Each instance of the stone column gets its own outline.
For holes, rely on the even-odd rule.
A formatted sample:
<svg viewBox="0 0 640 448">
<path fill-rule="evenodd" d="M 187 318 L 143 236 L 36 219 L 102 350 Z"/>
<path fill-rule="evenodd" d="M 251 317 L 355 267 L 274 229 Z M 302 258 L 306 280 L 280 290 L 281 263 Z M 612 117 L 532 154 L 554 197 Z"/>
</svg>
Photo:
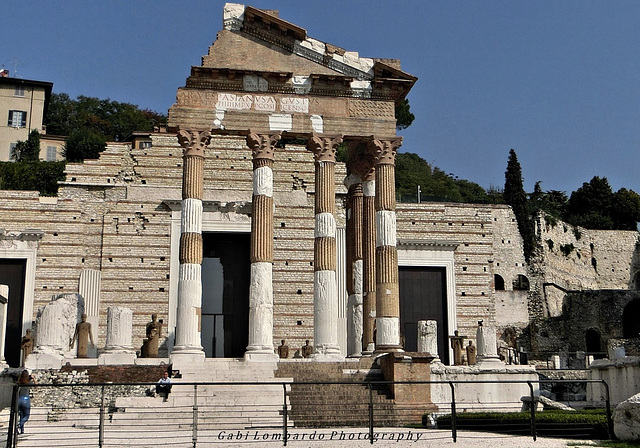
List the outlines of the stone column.
<svg viewBox="0 0 640 448">
<path fill-rule="evenodd" d="M 315 355 L 337 357 L 341 356 L 337 336 L 337 323 L 338 319 L 336 265 L 337 261 L 336 248 L 335 195 L 335 155 L 337 147 L 342 141 L 342 137 L 335 137 L 319 136 L 314 134 L 308 141 L 307 146 L 314 154 L 315 164 L 315 232 L 314 255 L 314 345 Z"/>
<path fill-rule="evenodd" d="M 397 249 L 396 244 L 396 227 L 395 168 L 395 158 L 397 150 L 401 143 L 401 137 L 391 139 L 375 139 L 370 142 L 370 147 L 376 154 L 375 176 L 376 184 L 376 196 L 375 200 L 376 220 L 376 352 L 402 351 L 400 340 L 400 322 Z"/>
<path fill-rule="evenodd" d="M 428 353 L 435 357 L 434 361 L 439 361 L 437 333 L 437 320 L 420 320 L 418 323 L 418 332 L 417 351 L 423 353 Z"/>
<path fill-rule="evenodd" d="M 105 353 L 133 353 L 132 338 L 132 310 L 128 308 L 119 306 L 110 306 L 107 310 L 107 327 Z"/>
<path fill-rule="evenodd" d="M 192 360 L 203 360 L 205 355 L 201 343 L 200 326 L 202 290 L 201 267 L 203 254 L 202 223 L 204 184 L 204 151 L 210 140 L 210 131 L 181 130 L 178 135 L 178 139 L 183 148 L 183 172 L 180 251 L 179 255 L 180 263 L 178 285 L 178 302 L 175 343 L 171 357 L 182 356 L 186 357 L 185 362 Z"/>
<path fill-rule="evenodd" d="M 362 189 L 363 187 L 363 219 L 362 224 L 363 232 L 362 236 L 363 240 L 363 311 L 364 315 L 363 330 L 363 341 L 364 347 L 363 354 L 371 355 L 375 350 L 374 332 L 376 313 L 376 278 L 375 247 L 376 237 L 375 214 L 375 172 L 372 167 L 366 173 L 363 178 Z"/>
<path fill-rule="evenodd" d="M 476 332 L 477 352 L 477 360 L 479 365 L 495 363 L 504 364 L 500 359 L 497 352 L 497 343 L 496 330 L 493 325 L 484 325 L 480 322 Z"/>
<path fill-rule="evenodd" d="M 353 357 L 362 356 L 363 311 L 362 282 L 363 278 L 362 229 L 363 198 L 361 178 L 355 174 L 351 174 L 345 180 L 345 185 L 348 189 L 347 204 L 346 248 L 347 259 L 346 268 L 346 277 L 348 298 L 347 309 L 347 355 Z"/>
<path fill-rule="evenodd" d="M 273 198 L 273 167 L 275 144 L 281 137 L 281 133 L 271 134 L 261 134 L 250 131 L 247 137 L 247 144 L 252 151 L 253 161 L 253 185 L 250 258 L 251 264 L 251 277 L 249 307 L 249 337 L 245 360 L 278 360 L 273 348 L 273 295 L 272 274 L 274 229 L 273 224 L 274 205 Z"/>
</svg>

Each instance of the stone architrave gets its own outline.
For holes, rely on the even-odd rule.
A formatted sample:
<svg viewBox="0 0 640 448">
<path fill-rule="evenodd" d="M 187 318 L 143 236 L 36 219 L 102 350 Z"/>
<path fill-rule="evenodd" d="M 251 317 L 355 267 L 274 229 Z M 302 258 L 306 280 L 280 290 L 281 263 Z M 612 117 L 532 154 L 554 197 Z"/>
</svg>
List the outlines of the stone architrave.
<svg viewBox="0 0 640 448">
<path fill-rule="evenodd" d="M 253 184 L 250 257 L 251 265 L 251 271 L 249 305 L 249 339 L 245 354 L 245 359 L 255 361 L 273 361 L 276 357 L 273 351 L 273 266 L 273 240 L 274 236 L 273 223 L 274 206 L 273 195 L 273 168 L 275 145 L 280 139 L 281 133 L 261 133 L 250 131 L 247 137 L 247 144 L 252 151 L 253 163 Z"/>
<path fill-rule="evenodd" d="M 483 325 L 481 321 L 478 326 L 476 335 L 477 347 L 477 358 L 478 364 L 497 363 L 503 364 L 498 355 L 497 350 L 497 339 L 495 326 L 489 325 Z"/>
<path fill-rule="evenodd" d="M 640 394 L 637 394 L 618 404 L 615 409 L 613 421 L 614 425 L 614 432 L 617 438 L 622 441 L 636 441 L 640 440 Z"/>
<path fill-rule="evenodd" d="M 395 166 L 395 159 L 397 151 L 402 142 L 401 138 L 396 137 L 388 139 L 373 139 L 370 143 L 369 149 L 375 154 L 375 192 L 376 254 L 376 352 L 397 352 L 403 350 L 401 344 L 398 268 L 396 225 Z"/>
<path fill-rule="evenodd" d="M 437 331 L 437 320 L 419 320 L 417 325 L 418 339 L 417 350 L 421 353 L 428 353 L 435 358 L 434 361 L 439 361 Z"/>
<path fill-rule="evenodd" d="M 178 284 L 178 299 L 175 343 L 172 354 L 174 362 L 181 358 L 178 362 L 204 361 L 205 355 L 201 344 L 200 331 L 200 324 L 202 292 L 202 282 L 201 273 L 203 252 L 202 229 L 203 200 L 204 190 L 204 151 L 210 140 L 210 132 L 199 130 L 180 130 L 178 137 L 179 142 L 183 148 L 183 173 L 181 215 L 180 262 Z"/>
<path fill-rule="evenodd" d="M 337 324 L 338 320 L 338 303 L 336 270 L 337 258 L 335 208 L 335 155 L 337 147 L 342 141 L 342 137 L 320 136 L 315 134 L 308 140 L 307 148 L 313 152 L 315 163 L 315 231 L 314 254 L 314 338 L 316 359 L 320 359 L 324 356 L 335 358 L 341 356 L 338 340 Z"/>
</svg>

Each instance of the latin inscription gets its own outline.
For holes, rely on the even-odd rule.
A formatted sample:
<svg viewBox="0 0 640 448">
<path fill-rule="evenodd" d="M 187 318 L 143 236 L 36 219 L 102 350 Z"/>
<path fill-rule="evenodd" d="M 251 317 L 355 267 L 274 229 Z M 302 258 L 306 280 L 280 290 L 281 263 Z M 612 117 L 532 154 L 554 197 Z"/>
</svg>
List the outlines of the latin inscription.
<svg viewBox="0 0 640 448">
<path fill-rule="evenodd" d="M 254 106 L 256 111 L 262 111 L 275 112 L 276 108 L 276 102 L 274 97 L 266 96 L 255 96 L 254 101 Z"/>
<path fill-rule="evenodd" d="M 253 101 L 253 95 L 221 94 L 218 94 L 218 101 L 216 104 L 216 109 L 231 110 L 246 110 L 251 108 Z"/>
<path fill-rule="evenodd" d="M 281 98 L 281 112 L 298 113 L 308 113 L 309 109 L 309 100 L 306 98 L 288 98 L 284 97 L 286 98 Z"/>
</svg>

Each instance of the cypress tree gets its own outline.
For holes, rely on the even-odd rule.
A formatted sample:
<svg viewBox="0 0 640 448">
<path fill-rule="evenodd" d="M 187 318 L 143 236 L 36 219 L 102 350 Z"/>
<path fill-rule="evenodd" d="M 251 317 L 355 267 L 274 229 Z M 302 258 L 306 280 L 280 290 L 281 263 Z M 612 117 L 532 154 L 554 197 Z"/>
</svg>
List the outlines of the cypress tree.
<svg viewBox="0 0 640 448">
<path fill-rule="evenodd" d="M 523 246 L 525 258 L 528 261 L 533 251 L 534 243 L 534 228 L 532 220 L 528 212 L 527 197 L 523 187 L 522 172 L 515 150 L 511 148 L 509 155 L 505 177 L 505 185 L 503 195 L 505 203 L 511 206 L 516 218 L 518 228 L 523 240 Z"/>
</svg>

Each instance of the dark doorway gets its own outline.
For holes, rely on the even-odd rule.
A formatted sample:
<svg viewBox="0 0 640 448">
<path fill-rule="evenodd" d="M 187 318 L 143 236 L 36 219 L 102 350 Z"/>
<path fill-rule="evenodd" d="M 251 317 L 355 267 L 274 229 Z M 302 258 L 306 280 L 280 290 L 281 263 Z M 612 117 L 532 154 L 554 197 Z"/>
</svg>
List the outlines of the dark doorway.
<svg viewBox="0 0 640 448">
<path fill-rule="evenodd" d="M 248 343 L 248 329 L 250 274 L 250 235 L 245 233 L 203 233 L 202 294 L 202 343 L 206 357 L 243 357 Z"/>
<path fill-rule="evenodd" d="M 640 319 L 637 318 L 640 314 L 640 299 L 635 299 L 627 304 L 624 308 L 622 316 L 623 326 L 623 338 L 636 338 L 640 337 Z"/>
<path fill-rule="evenodd" d="M 585 334 L 586 350 L 587 354 L 594 356 L 594 359 L 601 359 L 606 355 L 603 352 L 601 335 L 597 330 L 593 329 L 588 329 Z"/>
<path fill-rule="evenodd" d="M 0 284 L 8 285 L 9 289 L 9 294 L 7 308 L 7 322 L 5 342 L 5 359 L 10 367 L 20 367 L 21 363 L 21 347 L 24 294 L 24 288 L 26 268 L 26 259 L 0 259 Z"/>
<path fill-rule="evenodd" d="M 446 271 L 444 267 L 399 267 L 400 324 L 402 333 L 405 339 L 405 351 L 417 351 L 417 322 L 421 320 L 436 320 L 438 328 L 438 345 L 439 357 L 445 364 L 449 364 L 447 304 L 446 289 Z"/>
</svg>

